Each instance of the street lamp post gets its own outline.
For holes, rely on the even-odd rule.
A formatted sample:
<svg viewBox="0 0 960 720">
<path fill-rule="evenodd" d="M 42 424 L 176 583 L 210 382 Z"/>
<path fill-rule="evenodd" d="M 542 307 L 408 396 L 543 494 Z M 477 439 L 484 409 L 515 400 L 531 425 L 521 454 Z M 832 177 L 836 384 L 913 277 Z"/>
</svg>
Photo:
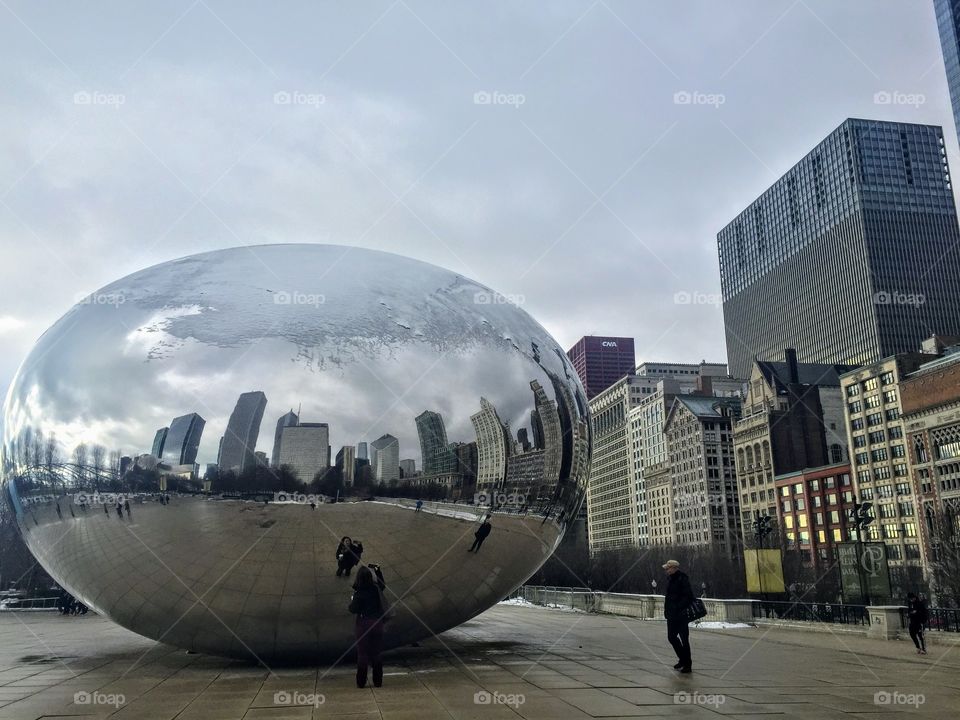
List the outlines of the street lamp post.
<svg viewBox="0 0 960 720">
<path fill-rule="evenodd" d="M 873 522 L 874 518 L 870 513 L 872 506 L 871 502 L 858 503 L 857 496 L 853 496 L 853 508 L 850 513 L 850 518 L 856 532 L 856 555 L 858 578 L 861 588 L 861 595 L 865 605 L 870 606 L 869 584 L 864 582 L 863 567 L 863 547 L 862 534 L 864 529 Z"/>
</svg>

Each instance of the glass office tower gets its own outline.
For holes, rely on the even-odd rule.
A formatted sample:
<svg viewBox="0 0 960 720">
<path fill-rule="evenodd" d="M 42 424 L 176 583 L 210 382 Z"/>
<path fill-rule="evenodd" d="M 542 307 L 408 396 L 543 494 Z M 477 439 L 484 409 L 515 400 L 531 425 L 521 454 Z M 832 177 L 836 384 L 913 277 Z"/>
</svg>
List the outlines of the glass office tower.
<svg viewBox="0 0 960 720">
<path fill-rule="evenodd" d="M 898 352 L 918 350 L 922 339 L 933 334 L 960 334 L 960 234 L 941 127 L 849 118 L 717 235 L 729 370 L 734 377 L 749 377 L 752 359 L 779 360 L 787 348 L 797 348 L 799 362 L 854 365 L 874 361 Z"/>
<path fill-rule="evenodd" d="M 960 0 L 934 0 L 936 14 L 952 106 L 956 129 L 960 133 L 960 23 Z"/>
</svg>

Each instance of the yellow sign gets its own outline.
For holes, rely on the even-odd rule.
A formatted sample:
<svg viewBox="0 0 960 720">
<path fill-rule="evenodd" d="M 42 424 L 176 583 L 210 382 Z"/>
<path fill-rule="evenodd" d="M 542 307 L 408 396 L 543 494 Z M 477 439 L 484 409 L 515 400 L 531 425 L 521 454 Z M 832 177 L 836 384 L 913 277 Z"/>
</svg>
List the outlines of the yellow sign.
<svg viewBox="0 0 960 720">
<path fill-rule="evenodd" d="M 785 589 L 781 553 L 779 549 L 744 550 L 747 586 L 747 591 L 751 593 L 783 593 Z"/>
</svg>

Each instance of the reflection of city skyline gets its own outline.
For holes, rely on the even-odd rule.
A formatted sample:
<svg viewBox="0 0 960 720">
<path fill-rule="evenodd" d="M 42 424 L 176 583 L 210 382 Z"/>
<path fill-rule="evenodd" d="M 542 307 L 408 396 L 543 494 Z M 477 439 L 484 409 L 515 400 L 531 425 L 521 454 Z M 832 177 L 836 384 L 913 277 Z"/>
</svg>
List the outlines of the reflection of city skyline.
<svg viewBox="0 0 960 720">
<path fill-rule="evenodd" d="M 415 478 L 444 485 L 463 482 L 465 475 L 474 480 L 478 492 L 521 490 L 535 498 L 550 492 L 573 464 L 573 447 L 584 440 L 585 424 L 570 411 L 579 407 L 560 379 L 547 372 L 558 399 L 552 399 L 537 378 L 529 380 L 532 401 L 527 423 L 512 431 L 509 421 L 502 420 L 494 404 L 481 395 L 478 411 L 469 416 L 474 434 L 450 440 L 442 413 L 428 408 L 412 419 L 417 435 L 416 458 L 403 457 L 412 453 L 389 431 L 374 439 L 361 439 L 341 445 L 332 442 L 336 429 L 326 422 L 303 422 L 302 406 L 296 413 L 291 409 L 275 420 L 270 454 L 256 448 L 268 404 L 266 393 L 258 389 L 240 394 L 219 444 L 218 462 L 205 464 L 218 466 L 219 471 L 241 473 L 256 464 L 292 468 L 300 482 L 309 482 L 333 466 L 343 469 L 351 459 L 353 464 L 345 473 L 350 480 L 360 466 L 369 465 L 373 482 L 391 484 Z M 140 456 L 151 455 L 165 466 L 182 469 L 191 464 L 198 470 L 197 451 L 206 422 L 197 412 L 175 417 L 169 426 L 156 430 L 150 450 Z M 332 457 L 333 447 L 339 447 L 335 464 Z"/>
</svg>

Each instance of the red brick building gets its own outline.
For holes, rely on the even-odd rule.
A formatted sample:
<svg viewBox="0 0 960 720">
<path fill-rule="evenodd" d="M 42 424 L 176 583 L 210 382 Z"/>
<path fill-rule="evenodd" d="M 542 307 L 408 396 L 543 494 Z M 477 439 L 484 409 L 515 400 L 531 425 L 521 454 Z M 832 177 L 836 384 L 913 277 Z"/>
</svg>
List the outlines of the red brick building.
<svg viewBox="0 0 960 720">
<path fill-rule="evenodd" d="M 818 577 L 829 570 L 835 560 L 835 544 L 853 539 L 848 529 L 850 511 L 853 506 L 853 487 L 851 481 L 849 463 L 838 463 L 776 476 L 775 482 L 778 518 L 787 549 L 799 550 L 804 561 L 813 567 Z"/>
</svg>

